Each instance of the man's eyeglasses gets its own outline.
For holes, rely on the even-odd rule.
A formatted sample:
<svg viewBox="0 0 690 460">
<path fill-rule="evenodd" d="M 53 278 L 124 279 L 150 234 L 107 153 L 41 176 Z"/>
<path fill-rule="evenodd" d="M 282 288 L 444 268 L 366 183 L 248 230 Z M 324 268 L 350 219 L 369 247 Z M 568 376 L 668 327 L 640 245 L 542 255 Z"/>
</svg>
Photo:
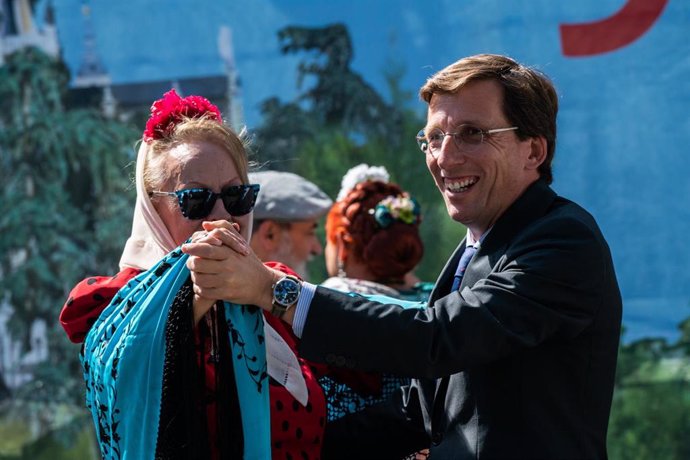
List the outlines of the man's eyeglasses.
<svg viewBox="0 0 690 460">
<path fill-rule="evenodd" d="M 456 132 L 446 133 L 439 128 L 435 128 L 427 132 L 420 130 L 416 137 L 417 142 L 421 150 L 425 153 L 430 153 L 433 157 L 437 157 L 441 149 L 446 136 L 451 136 L 457 149 L 467 152 L 471 152 L 484 142 L 485 138 L 496 133 L 508 131 L 517 130 L 519 127 L 512 127 L 483 130 L 474 126 L 466 124 L 462 124 L 457 128 Z"/>
<path fill-rule="evenodd" d="M 205 188 L 195 188 L 180 190 L 172 192 L 154 191 L 151 193 L 154 195 L 176 196 L 181 211 L 184 217 L 188 219 L 195 220 L 206 218 L 211 212 L 218 198 L 222 199 L 224 207 L 229 214 L 235 216 L 240 216 L 245 215 L 252 211 L 256 201 L 260 188 L 260 184 L 244 184 L 225 187 L 220 193 L 216 193 L 209 189 Z"/>
</svg>

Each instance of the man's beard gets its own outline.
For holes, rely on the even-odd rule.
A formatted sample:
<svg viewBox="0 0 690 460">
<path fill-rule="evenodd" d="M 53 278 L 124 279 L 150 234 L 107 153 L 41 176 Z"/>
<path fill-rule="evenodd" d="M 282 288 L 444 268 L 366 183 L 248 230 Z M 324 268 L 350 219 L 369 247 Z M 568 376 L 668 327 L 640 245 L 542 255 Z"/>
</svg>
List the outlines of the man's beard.
<svg viewBox="0 0 690 460">
<path fill-rule="evenodd" d="M 285 232 L 282 239 L 285 243 L 280 246 L 275 253 L 273 259 L 286 265 L 297 273 L 301 278 L 306 280 L 307 274 L 307 263 L 311 256 L 305 260 L 296 260 L 298 259 L 293 252 L 293 245 L 289 234 Z"/>
</svg>

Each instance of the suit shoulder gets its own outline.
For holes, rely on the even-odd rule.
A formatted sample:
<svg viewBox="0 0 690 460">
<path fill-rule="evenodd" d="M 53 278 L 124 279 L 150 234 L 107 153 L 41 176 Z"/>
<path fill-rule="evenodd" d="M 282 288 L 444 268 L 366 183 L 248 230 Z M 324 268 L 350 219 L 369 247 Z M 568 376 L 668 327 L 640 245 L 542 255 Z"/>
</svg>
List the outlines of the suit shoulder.
<svg viewBox="0 0 690 460">
<path fill-rule="evenodd" d="M 516 250 L 520 248 L 519 252 L 533 250 L 538 248 L 542 250 L 551 248 L 574 257 L 585 257 L 592 261 L 610 261 L 611 256 L 609 247 L 594 217 L 585 209 L 575 202 L 559 196 L 553 202 L 546 212 L 513 238 L 511 246 Z"/>
<path fill-rule="evenodd" d="M 580 205 L 566 198 L 558 196 L 544 215 L 539 219 L 535 221 L 532 227 L 535 230 L 544 228 L 551 229 L 551 231 L 560 230 L 568 234 L 580 234 L 584 236 L 588 234 L 592 237 L 603 240 L 603 236 L 601 230 L 592 214 Z"/>
</svg>

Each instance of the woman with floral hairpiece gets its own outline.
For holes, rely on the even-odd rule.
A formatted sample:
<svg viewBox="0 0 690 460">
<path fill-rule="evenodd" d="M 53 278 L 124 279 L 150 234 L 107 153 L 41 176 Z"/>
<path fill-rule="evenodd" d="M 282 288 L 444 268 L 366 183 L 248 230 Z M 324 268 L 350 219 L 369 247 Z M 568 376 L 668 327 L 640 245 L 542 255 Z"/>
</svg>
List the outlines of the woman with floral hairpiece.
<svg viewBox="0 0 690 460">
<path fill-rule="evenodd" d="M 321 284 L 326 287 L 363 294 L 377 294 L 409 300 L 426 300 L 426 284 L 421 285 L 411 282 L 413 271 L 423 256 L 423 245 L 419 232 L 421 218 L 419 203 L 396 184 L 389 182 L 389 175 L 385 167 L 361 164 L 350 169 L 343 178 L 340 192 L 327 217 L 325 258 L 327 271 L 331 277 Z"/>
<path fill-rule="evenodd" d="M 400 299 L 424 301 L 428 292 L 426 283 L 414 285 L 408 281 L 412 272 L 422 258 L 423 246 L 419 232 L 421 218 L 419 205 L 412 197 L 396 184 L 389 182 L 389 174 L 383 166 L 372 166 L 361 164 L 349 170 L 343 178 L 340 192 L 327 217 L 325 254 L 327 271 L 332 276 L 322 283 L 324 287 L 366 295 L 381 295 Z M 319 379 L 327 399 L 328 420 L 331 421 L 384 400 L 396 389 L 402 385 L 409 383 L 409 379 L 377 374 L 358 375 L 357 379 L 340 376 L 326 376 Z"/>
<path fill-rule="evenodd" d="M 220 245 L 241 237 L 240 246 L 251 234 L 251 212 L 260 187 L 248 183 L 248 158 L 242 139 L 223 124 L 219 109 L 200 96 L 179 97 L 173 89 L 153 104 L 137 158 L 136 181 L 137 196 L 131 235 L 124 248 L 117 276 L 86 278 L 73 289 L 59 317 L 72 342 L 84 342 L 82 353 L 87 403 L 93 417 L 102 456 L 107 459 L 174 458 L 240 458 L 263 459 L 298 452 L 318 458 L 325 416 L 324 397 L 309 366 L 295 355 L 292 336 L 279 321 L 250 306 L 233 307 L 225 302 L 196 299 L 180 245 L 189 239 Z M 269 394 L 292 402 L 290 409 L 303 422 L 299 428 L 303 438 L 295 442 L 294 428 L 289 431 L 271 424 L 269 413 Z M 286 273 L 294 274 L 289 268 L 276 264 L 268 264 Z M 226 230 L 231 224 L 240 234 Z"/>
</svg>

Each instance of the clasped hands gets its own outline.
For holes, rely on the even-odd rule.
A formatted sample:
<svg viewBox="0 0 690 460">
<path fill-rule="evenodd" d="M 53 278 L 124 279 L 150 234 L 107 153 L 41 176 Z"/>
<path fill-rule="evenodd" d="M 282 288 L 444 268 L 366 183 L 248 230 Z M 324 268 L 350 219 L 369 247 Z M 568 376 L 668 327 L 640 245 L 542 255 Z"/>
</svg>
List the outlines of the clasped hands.
<svg viewBox="0 0 690 460">
<path fill-rule="evenodd" d="M 237 224 L 223 220 L 202 223 L 205 231 L 194 233 L 191 242 L 182 245 L 182 252 L 189 255 L 186 265 L 191 272 L 194 294 L 194 319 L 195 325 L 218 299 L 244 305 L 255 305 L 267 310 L 271 310 L 272 298 L 272 285 L 282 277 L 282 273 L 265 266 L 253 252 L 238 230 Z"/>
</svg>

